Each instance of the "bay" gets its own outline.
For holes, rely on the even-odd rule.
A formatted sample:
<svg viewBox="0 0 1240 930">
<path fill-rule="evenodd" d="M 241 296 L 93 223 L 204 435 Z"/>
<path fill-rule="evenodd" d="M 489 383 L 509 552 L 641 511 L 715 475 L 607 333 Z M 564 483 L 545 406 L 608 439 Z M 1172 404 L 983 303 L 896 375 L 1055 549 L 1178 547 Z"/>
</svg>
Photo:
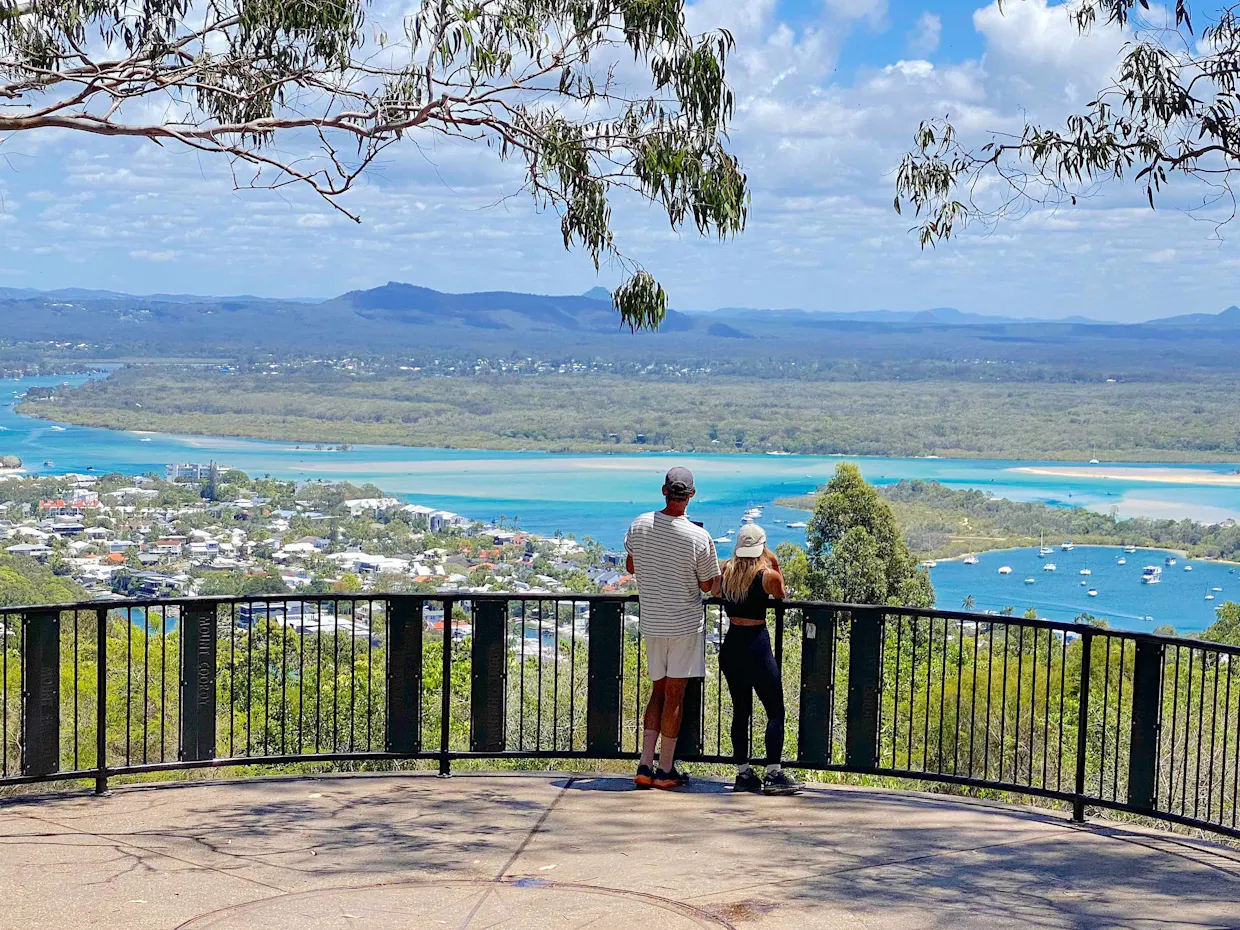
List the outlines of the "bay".
<svg viewBox="0 0 1240 930">
<path fill-rule="evenodd" d="M 368 482 L 407 499 L 489 521 L 502 516 L 535 533 L 590 536 L 609 547 L 618 547 L 634 514 L 661 506 L 659 490 L 664 472 L 674 463 L 693 469 L 699 489 L 690 513 L 718 538 L 737 528 L 746 508 L 764 506 L 761 520 L 772 544 L 804 541 L 804 530 L 787 524 L 808 519 L 806 513 L 773 505 L 780 498 L 808 493 L 828 479 L 842 456 L 645 453 L 572 454 L 358 445 L 347 452 L 316 450 L 312 444 L 117 431 L 55 424 L 18 415 L 12 406 L 29 387 L 83 383 L 87 375 L 0 380 L 0 453 L 21 456 L 28 471 L 49 474 L 81 472 L 161 473 L 170 461 L 213 461 L 251 473 L 287 479 Z M 1136 515 L 1216 521 L 1240 518 L 1240 486 L 1231 482 L 1236 465 L 1165 465 L 1139 462 L 1065 467 L 1066 463 L 920 458 L 852 457 L 869 481 L 882 485 L 905 479 L 937 480 L 952 488 L 979 488 L 996 497 Z M 1161 605 L 1147 603 L 1148 593 L 1119 584 L 1099 588 L 1099 598 L 1080 602 L 1118 625 L 1147 628 L 1146 615 L 1185 631 L 1205 628 L 1213 614 L 1201 591 L 1181 592 L 1180 622 Z M 981 608 L 1042 606 L 1009 595 L 1030 574 L 1013 564 L 1013 573 L 1001 582 L 996 570 L 956 578 L 962 563 L 943 563 L 932 572 L 942 607 L 955 607 L 970 593 Z M 1051 596 L 1048 586 L 1044 615 L 1061 618 L 1078 608 L 1073 595 Z M 1169 577 L 1158 594 L 1180 589 Z"/>
<path fill-rule="evenodd" d="M 1134 554 L 1115 547 L 1077 546 L 1069 553 L 1056 545 L 1051 555 L 1041 558 L 1037 547 L 995 551 L 979 554 L 977 565 L 967 565 L 962 560 L 941 561 L 930 571 L 940 609 L 961 609 L 966 597 L 973 596 L 975 610 L 999 611 L 1010 606 L 1019 617 L 1032 607 L 1041 618 L 1071 622 L 1084 613 L 1106 620 L 1111 627 L 1149 632 L 1161 625 L 1171 625 L 1181 634 L 1201 632 L 1215 620 L 1215 607 L 1228 600 L 1240 601 L 1240 569 L 1235 564 L 1193 559 L 1162 549 L 1138 549 Z M 1141 574 L 1147 565 L 1162 569 L 1160 584 L 1143 584 Z M 1001 566 L 1011 567 L 1011 574 L 998 574 Z M 1055 571 L 1043 571 L 1047 563 L 1055 565 Z M 1174 565 L 1165 564 L 1168 557 L 1176 560 Z"/>
</svg>

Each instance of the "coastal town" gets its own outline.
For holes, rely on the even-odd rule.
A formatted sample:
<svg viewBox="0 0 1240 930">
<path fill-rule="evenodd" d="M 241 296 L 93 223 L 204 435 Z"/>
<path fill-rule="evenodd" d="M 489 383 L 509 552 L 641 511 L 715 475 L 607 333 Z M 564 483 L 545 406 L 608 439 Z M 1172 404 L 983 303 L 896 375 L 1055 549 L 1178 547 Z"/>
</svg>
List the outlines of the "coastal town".
<svg viewBox="0 0 1240 930">
<path fill-rule="evenodd" d="M 219 463 L 170 463 L 162 475 L 92 474 L 30 475 L 12 458 L 0 470 L 0 563 L 6 560 L 26 578 L 54 575 L 57 590 L 79 599 L 103 599 L 267 594 L 476 593 L 498 590 L 551 595 L 629 590 L 633 579 L 623 571 L 623 553 L 611 552 L 589 539 L 536 536 L 505 517 L 489 523 L 388 495 L 373 485 L 255 478 Z M 16 603 L 0 589 L 0 604 Z"/>
</svg>

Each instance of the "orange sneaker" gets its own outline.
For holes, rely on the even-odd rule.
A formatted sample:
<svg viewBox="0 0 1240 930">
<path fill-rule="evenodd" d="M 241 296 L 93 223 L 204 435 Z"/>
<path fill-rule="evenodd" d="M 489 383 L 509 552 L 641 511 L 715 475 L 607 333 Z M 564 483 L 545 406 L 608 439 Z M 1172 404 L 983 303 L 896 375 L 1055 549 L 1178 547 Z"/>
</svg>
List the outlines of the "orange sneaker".
<svg viewBox="0 0 1240 930">
<path fill-rule="evenodd" d="M 673 768 L 671 772 L 665 772 L 660 769 L 655 772 L 652 783 L 654 788 L 662 790 L 674 790 L 682 788 L 687 784 L 688 780 L 687 776 Z"/>
<path fill-rule="evenodd" d="M 643 790 L 653 788 L 654 773 L 651 767 L 643 764 L 639 764 L 634 780 L 635 787 Z"/>
</svg>

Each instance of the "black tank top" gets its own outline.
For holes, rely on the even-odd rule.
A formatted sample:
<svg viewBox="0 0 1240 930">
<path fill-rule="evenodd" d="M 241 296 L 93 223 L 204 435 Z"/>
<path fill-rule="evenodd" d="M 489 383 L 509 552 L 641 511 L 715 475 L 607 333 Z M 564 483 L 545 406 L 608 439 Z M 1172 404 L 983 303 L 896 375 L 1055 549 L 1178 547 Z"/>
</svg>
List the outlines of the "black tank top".
<svg viewBox="0 0 1240 930">
<path fill-rule="evenodd" d="M 771 599 L 765 590 L 763 584 L 765 570 L 759 570 L 742 601 L 734 601 L 724 597 L 724 607 L 729 617 L 759 621 L 765 621 Z"/>
</svg>

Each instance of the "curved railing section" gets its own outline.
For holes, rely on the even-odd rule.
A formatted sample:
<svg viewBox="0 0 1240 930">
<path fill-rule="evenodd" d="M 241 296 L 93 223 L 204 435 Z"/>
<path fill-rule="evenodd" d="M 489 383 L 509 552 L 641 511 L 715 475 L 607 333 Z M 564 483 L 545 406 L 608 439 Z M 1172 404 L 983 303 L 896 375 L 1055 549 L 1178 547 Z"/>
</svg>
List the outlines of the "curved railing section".
<svg viewBox="0 0 1240 930">
<path fill-rule="evenodd" d="M 435 760 L 444 774 L 460 759 L 634 759 L 640 747 L 642 710 L 648 694 L 636 598 L 627 596 L 465 593 L 438 595 L 337 595 L 96 602 L 0 610 L 0 785 L 92 778 L 101 792 L 115 776 L 191 767 L 345 760 Z M 972 613 L 788 601 L 772 611 L 771 625 L 787 701 L 785 764 L 796 768 L 892 776 L 999 790 L 1066 801 L 1080 820 L 1088 807 L 1112 808 L 1240 837 L 1240 649 L 1217 644 L 1071 624 Z M 689 689 L 680 747 L 686 760 L 730 761 L 730 699 L 718 672 L 717 651 L 727 624 L 716 604 L 705 607 L 708 676 Z M 759 707 L 749 732 L 760 734 L 765 724 Z"/>
</svg>

